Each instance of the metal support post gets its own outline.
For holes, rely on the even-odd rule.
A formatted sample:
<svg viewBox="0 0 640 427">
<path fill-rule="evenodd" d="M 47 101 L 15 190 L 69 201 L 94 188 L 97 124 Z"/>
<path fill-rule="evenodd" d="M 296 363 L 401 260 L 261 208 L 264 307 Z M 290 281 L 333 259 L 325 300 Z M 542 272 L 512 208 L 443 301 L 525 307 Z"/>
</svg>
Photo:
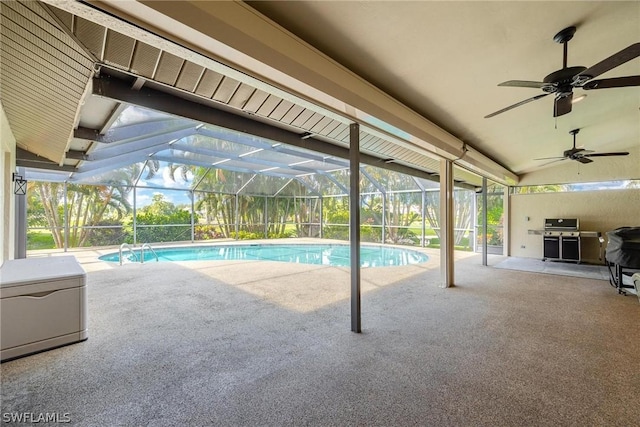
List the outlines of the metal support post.
<svg viewBox="0 0 640 427">
<path fill-rule="evenodd" d="M 266 195 L 264 198 L 264 216 L 263 214 L 264 220 L 264 238 L 267 239 L 268 237 L 268 199 Z"/>
<path fill-rule="evenodd" d="M 382 228 L 381 243 L 385 245 L 386 229 L 386 212 L 387 198 L 386 193 L 382 193 L 382 203 L 383 201 L 382 210 Z"/>
<path fill-rule="evenodd" d="M 322 240 L 323 236 L 323 213 L 324 215 L 323 208 L 323 204 L 324 200 L 323 197 L 320 197 L 320 215 L 319 222 L 320 226 L 319 231 L 319 236 Z"/>
<path fill-rule="evenodd" d="M 133 244 L 135 247 L 137 240 L 137 202 L 136 198 L 137 192 L 137 187 L 134 187 L 133 192 Z"/>
<path fill-rule="evenodd" d="M 14 194 L 15 201 L 14 228 L 15 232 L 14 259 L 21 259 L 26 258 L 27 238 L 28 225 L 27 220 L 27 194 Z M 17 172 L 19 175 L 24 176 L 24 168 L 17 168 Z M 7 239 L 10 236 L 6 236 Z"/>
<path fill-rule="evenodd" d="M 359 124 L 353 122 L 350 126 L 350 145 L 349 149 L 350 165 L 350 191 L 349 195 L 350 201 L 350 252 L 351 282 L 351 331 L 361 334 L 361 288 L 360 265 L 360 199 L 359 176 L 360 165 L 359 148 Z"/>
<path fill-rule="evenodd" d="M 426 217 L 425 213 L 426 209 L 426 192 L 423 188 L 421 191 L 421 218 L 422 216 L 421 225 L 421 247 L 425 247 L 426 231 Z"/>
<path fill-rule="evenodd" d="M 239 206 L 238 195 L 236 192 L 235 197 L 235 240 L 239 240 Z"/>
<path fill-rule="evenodd" d="M 64 217 L 63 224 L 64 230 L 63 228 L 64 234 L 64 252 L 67 252 L 69 243 L 68 234 L 69 236 L 69 222 L 68 199 L 68 186 L 66 180 L 64 183 L 64 197 L 63 195 L 64 203 Z"/>
<path fill-rule="evenodd" d="M 191 242 L 193 243 L 195 240 L 195 203 L 194 198 L 195 200 L 195 195 L 193 190 L 190 190 L 191 204 Z"/>
</svg>

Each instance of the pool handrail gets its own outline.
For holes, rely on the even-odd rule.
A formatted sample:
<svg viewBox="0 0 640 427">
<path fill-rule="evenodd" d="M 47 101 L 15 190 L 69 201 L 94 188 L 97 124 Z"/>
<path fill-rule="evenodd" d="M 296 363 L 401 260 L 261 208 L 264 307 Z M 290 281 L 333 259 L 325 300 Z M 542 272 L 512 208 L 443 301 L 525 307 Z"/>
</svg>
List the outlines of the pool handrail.
<svg viewBox="0 0 640 427">
<path fill-rule="evenodd" d="M 143 243 L 141 247 L 141 263 L 144 263 L 145 258 L 144 255 L 144 249 L 147 248 L 152 252 L 156 259 L 156 262 L 160 261 L 159 260 L 158 256 L 154 249 L 153 249 L 149 243 Z"/>
<path fill-rule="evenodd" d="M 119 252 L 119 262 L 121 266 L 123 262 L 123 260 L 122 256 L 123 254 L 123 249 L 128 249 L 137 261 L 137 256 L 133 250 L 131 245 L 127 243 L 124 243 L 120 245 Z"/>
</svg>

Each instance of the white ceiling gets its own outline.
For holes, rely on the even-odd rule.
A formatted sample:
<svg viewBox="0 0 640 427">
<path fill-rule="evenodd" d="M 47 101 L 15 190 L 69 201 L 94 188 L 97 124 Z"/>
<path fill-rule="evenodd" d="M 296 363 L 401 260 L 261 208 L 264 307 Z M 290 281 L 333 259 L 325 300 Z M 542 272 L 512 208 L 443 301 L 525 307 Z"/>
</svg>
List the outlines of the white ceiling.
<svg viewBox="0 0 640 427">
<path fill-rule="evenodd" d="M 554 119 L 552 95 L 488 119 L 483 116 L 541 93 L 540 89 L 497 87 L 498 83 L 509 80 L 526 80 L 541 81 L 547 74 L 562 68 L 563 46 L 553 41 L 553 36 L 565 27 L 577 26 L 577 33 L 569 43 L 568 65 L 589 67 L 640 40 L 640 2 L 595 2 L 589 1 L 555 2 L 438 2 L 298 1 L 294 2 L 261 1 L 247 3 L 288 30 L 465 142 L 488 155 L 519 175 L 538 168 L 547 163 L 534 158 L 558 156 L 572 145 L 571 129 L 581 128 L 577 144 L 596 151 L 632 151 L 640 145 L 640 87 L 584 91 L 576 88 L 575 96 L 586 93 L 589 97 L 574 105 L 571 113 Z M 640 57 L 597 77 L 604 78 L 640 74 Z M 606 167 L 611 158 L 598 158 L 590 167 Z M 629 156 L 628 161 L 638 163 L 638 159 Z"/>
</svg>

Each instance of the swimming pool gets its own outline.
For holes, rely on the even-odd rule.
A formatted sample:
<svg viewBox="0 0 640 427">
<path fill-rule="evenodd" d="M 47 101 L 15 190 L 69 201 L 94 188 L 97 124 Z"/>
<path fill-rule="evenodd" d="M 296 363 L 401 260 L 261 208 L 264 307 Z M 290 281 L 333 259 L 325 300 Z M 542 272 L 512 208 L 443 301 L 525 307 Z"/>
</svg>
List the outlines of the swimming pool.
<svg viewBox="0 0 640 427">
<path fill-rule="evenodd" d="M 159 261 L 227 260 L 259 260 L 334 266 L 350 266 L 350 245 L 332 244 L 246 244 L 242 245 L 191 246 L 164 248 L 154 248 Z M 368 245 L 360 247 L 361 267 L 373 267 L 396 266 L 423 263 L 429 260 L 427 255 L 410 249 L 382 246 L 373 246 Z M 119 254 L 116 252 L 99 257 L 100 261 L 119 262 Z M 122 255 L 130 261 L 140 260 L 140 249 L 135 249 L 136 258 L 128 251 Z M 145 261 L 155 261 L 155 255 L 147 249 L 144 253 Z"/>
</svg>

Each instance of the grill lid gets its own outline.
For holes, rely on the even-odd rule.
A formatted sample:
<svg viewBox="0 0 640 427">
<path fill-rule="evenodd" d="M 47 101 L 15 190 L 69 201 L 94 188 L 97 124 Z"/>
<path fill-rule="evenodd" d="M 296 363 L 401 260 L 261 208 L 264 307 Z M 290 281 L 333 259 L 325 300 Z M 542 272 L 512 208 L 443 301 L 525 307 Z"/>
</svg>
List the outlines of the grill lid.
<svg viewBox="0 0 640 427">
<path fill-rule="evenodd" d="M 557 231 L 568 230 L 573 230 L 577 231 L 579 227 L 579 220 L 576 218 L 572 218 L 570 219 L 545 219 L 545 224 L 544 229 L 548 231 L 559 230 Z"/>
</svg>

